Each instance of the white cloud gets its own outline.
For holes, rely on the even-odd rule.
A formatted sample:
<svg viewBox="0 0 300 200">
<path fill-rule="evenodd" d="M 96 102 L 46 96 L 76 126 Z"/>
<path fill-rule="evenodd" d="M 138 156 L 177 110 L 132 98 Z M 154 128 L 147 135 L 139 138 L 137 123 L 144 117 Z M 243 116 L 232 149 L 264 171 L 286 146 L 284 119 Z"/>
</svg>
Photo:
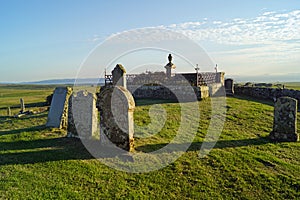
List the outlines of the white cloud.
<svg viewBox="0 0 300 200">
<path fill-rule="evenodd" d="M 222 44 L 240 45 L 241 44 L 262 44 L 274 41 L 285 40 L 300 39 L 300 10 L 297 10 L 286 13 L 266 12 L 261 15 L 251 19 L 247 19 L 237 18 L 230 21 L 217 21 L 209 22 L 205 21 L 195 22 L 187 22 L 179 24 L 173 24 L 166 27 L 186 34 L 193 39 L 200 41 L 207 40 L 213 41 Z M 202 26 L 205 24 L 207 26 Z"/>
<path fill-rule="evenodd" d="M 253 67 L 241 70 L 241 73 L 253 73 L 259 71 L 262 73 L 269 73 L 272 69 L 276 70 L 299 71 L 298 66 L 295 70 L 296 63 L 299 63 L 300 59 L 300 9 L 288 12 L 266 12 L 254 18 L 249 19 L 237 18 L 230 21 L 213 21 L 205 20 L 198 22 L 188 22 L 165 27 L 179 32 L 199 42 L 200 44 L 208 41 L 217 45 L 222 49 L 223 45 L 231 47 L 231 50 L 225 49 L 227 50 L 214 51 L 212 47 L 210 54 L 219 62 L 237 67 L 236 65 L 242 64 L 247 65 L 252 65 Z M 236 72 L 236 68 L 231 70 Z"/>
</svg>

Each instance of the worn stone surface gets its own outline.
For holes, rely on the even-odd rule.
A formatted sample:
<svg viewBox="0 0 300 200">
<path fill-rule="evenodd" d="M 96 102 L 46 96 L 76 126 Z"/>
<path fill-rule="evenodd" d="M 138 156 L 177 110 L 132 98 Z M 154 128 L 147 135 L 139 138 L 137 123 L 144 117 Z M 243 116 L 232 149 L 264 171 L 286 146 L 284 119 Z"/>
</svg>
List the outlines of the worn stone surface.
<svg viewBox="0 0 300 200">
<path fill-rule="evenodd" d="M 96 95 L 89 92 L 84 91 L 80 91 L 72 94 L 69 99 L 68 118 L 68 127 L 67 129 L 68 135 L 77 136 L 81 137 L 82 138 L 87 138 L 89 139 L 93 137 L 97 137 L 99 124 L 98 121 L 98 111 L 96 107 Z"/>
<path fill-rule="evenodd" d="M 126 71 L 124 67 L 120 64 L 117 64 L 115 68 L 114 68 L 112 72 L 112 75 L 113 79 L 112 77 L 113 85 L 116 86 L 121 86 L 125 88 L 127 87 L 126 82 Z"/>
<path fill-rule="evenodd" d="M 127 151 L 132 151 L 134 147 L 134 128 L 133 115 L 135 104 L 133 97 L 129 91 L 125 88 L 121 86 L 117 86 L 115 87 L 102 87 L 98 96 L 97 106 L 100 113 L 100 140 L 103 144 L 107 143 L 106 139 L 113 143 L 120 148 Z"/>
<path fill-rule="evenodd" d="M 68 110 L 68 99 L 72 92 L 72 89 L 68 87 L 57 87 L 54 91 L 50 109 L 48 115 L 48 117 L 46 125 L 47 127 L 62 128 L 67 128 L 67 124 L 68 118 L 67 120 Z"/>
<path fill-rule="evenodd" d="M 289 97 L 279 97 L 275 103 L 274 114 L 273 130 L 270 134 L 270 138 L 277 141 L 286 141 L 293 142 L 298 141 L 299 138 L 297 132 L 297 100 Z"/>
<path fill-rule="evenodd" d="M 225 85 L 226 95 L 234 95 L 234 88 L 233 79 L 226 79 L 225 81 Z"/>
</svg>

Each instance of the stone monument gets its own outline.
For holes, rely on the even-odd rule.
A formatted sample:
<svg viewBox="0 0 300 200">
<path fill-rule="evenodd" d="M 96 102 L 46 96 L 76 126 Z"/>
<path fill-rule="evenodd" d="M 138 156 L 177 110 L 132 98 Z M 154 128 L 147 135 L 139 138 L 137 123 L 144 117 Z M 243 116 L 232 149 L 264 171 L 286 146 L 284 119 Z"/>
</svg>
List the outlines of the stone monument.
<svg viewBox="0 0 300 200">
<path fill-rule="evenodd" d="M 165 67 L 166 71 L 166 74 L 167 78 L 171 78 L 172 74 L 172 69 L 175 69 L 176 67 L 172 62 L 172 56 L 173 55 L 169 54 L 168 59 L 169 61 Z"/>
<path fill-rule="evenodd" d="M 112 74 L 112 84 L 115 86 L 121 86 L 125 88 L 127 88 L 126 79 L 126 71 L 124 67 L 120 64 L 117 64 L 115 68 L 113 69 Z"/>
<path fill-rule="evenodd" d="M 233 79 L 226 79 L 225 81 L 225 85 L 226 95 L 230 95 L 228 96 L 232 95 L 230 96 L 234 95 L 234 90 Z"/>
<path fill-rule="evenodd" d="M 11 116 L 11 108 L 9 107 L 7 107 L 7 116 Z"/>
<path fill-rule="evenodd" d="M 82 138 L 86 138 L 89 139 L 93 137 L 93 136 L 96 137 L 98 133 L 98 111 L 96 108 L 96 95 L 86 91 L 80 91 L 72 94 L 69 99 L 68 118 L 68 129 L 67 127 L 68 136 L 78 136 Z"/>
<path fill-rule="evenodd" d="M 281 141 L 294 142 L 299 140 L 299 137 L 297 133 L 297 100 L 289 97 L 279 97 L 275 103 L 274 114 L 273 130 L 270 134 L 270 138 L 273 140 L 277 141 Z"/>
<path fill-rule="evenodd" d="M 46 127 L 61 128 L 67 128 L 67 124 L 68 104 L 68 99 L 72 92 L 72 89 L 68 87 L 57 87 L 54 92 L 53 97 L 51 102 L 51 106 L 48 114 L 48 118 L 47 120 Z"/>
<path fill-rule="evenodd" d="M 119 85 L 121 81 L 117 80 L 123 80 L 122 74 L 124 75 L 125 70 L 120 70 L 120 65 L 117 65 L 113 71 L 113 85 L 109 86 L 101 87 L 100 92 L 98 95 L 97 106 L 100 113 L 100 140 L 102 144 L 108 144 L 109 141 L 118 147 L 126 151 L 132 151 L 134 147 L 134 126 L 133 115 L 135 104 L 133 97 L 129 91 L 124 87 Z"/>
<path fill-rule="evenodd" d="M 20 109 L 21 107 L 20 113 L 24 113 L 25 111 L 25 104 L 23 98 L 20 98 Z"/>
</svg>

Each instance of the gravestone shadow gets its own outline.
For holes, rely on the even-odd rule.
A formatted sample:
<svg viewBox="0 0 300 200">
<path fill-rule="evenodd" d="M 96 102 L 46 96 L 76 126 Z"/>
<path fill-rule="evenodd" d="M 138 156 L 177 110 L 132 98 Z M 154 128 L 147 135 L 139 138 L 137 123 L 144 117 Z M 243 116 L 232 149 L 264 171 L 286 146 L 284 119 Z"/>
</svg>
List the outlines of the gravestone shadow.
<svg viewBox="0 0 300 200">
<path fill-rule="evenodd" d="M 43 130 L 44 128 L 45 130 L 45 126 L 43 125 L 38 125 L 40 126 L 35 126 L 27 128 L 18 129 L 8 130 L 0 131 L 0 136 L 12 134 L 18 134 L 24 132 L 39 131 Z"/>
<path fill-rule="evenodd" d="M 79 139 L 62 137 L 64 138 L 41 139 L 37 140 L 24 141 L 8 142 L 0 142 L 0 151 L 5 153 L 0 154 L 0 165 L 23 164 L 30 164 L 46 162 L 52 161 L 67 160 L 74 160 L 91 159 L 93 158 L 87 151 L 84 147 Z M 8 153 L 4 152 L 8 150 Z"/>
<path fill-rule="evenodd" d="M 213 148 L 218 149 L 235 148 L 239 147 L 252 146 L 268 144 L 273 142 L 267 137 L 260 137 L 258 138 L 247 139 L 235 140 L 223 140 L 217 141 L 217 143 L 208 142 L 192 142 L 187 151 L 198 151 L 200 150 L 202 146 L 213 146 Z M 174 144 L 165 143 L 161 144 L 149 144 L 141 146 L 136 147 L 136 150 L 141 152 L 148 153 L 156 151 L 168 145 L 168 149 L 165 150 L 167 151 L 173 152 L 176 151 L 180 151 L 184 149 L 185 149 L 185 147 L 189 145 L 185 143 L 181 144 Z"/>
</svg>

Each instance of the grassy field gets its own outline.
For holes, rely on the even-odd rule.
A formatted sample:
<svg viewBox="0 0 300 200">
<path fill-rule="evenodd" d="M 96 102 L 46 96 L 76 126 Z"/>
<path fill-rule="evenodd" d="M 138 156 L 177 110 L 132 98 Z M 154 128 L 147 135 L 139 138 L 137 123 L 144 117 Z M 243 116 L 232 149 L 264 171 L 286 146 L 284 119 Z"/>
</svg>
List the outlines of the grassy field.
<svg viewBox="0 0 300 200">
<path fill-rule="evenodd" d="M 300 90 L 300 82 L 288 82 L 284 83 L 286 89 L 289 89 Z"/>
<path fill-rule="evenodd" d="M 33 115 L 20 118 L 0 117 L 0 199 L 103 199 L 107 198 L 116 199 L 122 198 L 135 199 L 274 199 L 300 199 L 300 143 L 274 143 L 268 140 L 267 136 L 272 131 L 273 115 L 273 103 L 240 97 L 226 98 L 227 104 L 227 112 L 225 126 L 218 142 L 209 155 L 204 158 L 199 158 L 199 151 L 208 127 L 211 117 L 211 102 L 209 99 L 198 102 L 201 113 L 199 127 L 192 145 L 178 160 L 164 168 L 153 172 L 133 174 L 116 170 L 108 167 L 92 157 L 85 149 L 78 139 L 65 138 L 67 131 L 44 128 L 47 118 L 47 111 Z M 180 122 L 180 104 L 161 101 L 151 102 L 145 101 L 137 101 L 135 112 L 135 122 L 139 127 L 135 143 L 136 151 L 148 152 L 159 148 L 175 137 Z M 47 95 L 51 93 L 54 88 L 44 86 L 44 88 L 34 87 L 0 86 L 0 108 L 10 106 L 18 105 L 20 96 L 24 98 L 26 103 L 35 103 L 44 101 Z M 154 103 L 164 108 L 168 120 L 159 133 L 146 138 L 141 135 L 147 135 L 147 129 L 140 128 L 150 123 L 149 110 Z M 300 125 L 298 119 L 298 133 Z"/>
</svg>

